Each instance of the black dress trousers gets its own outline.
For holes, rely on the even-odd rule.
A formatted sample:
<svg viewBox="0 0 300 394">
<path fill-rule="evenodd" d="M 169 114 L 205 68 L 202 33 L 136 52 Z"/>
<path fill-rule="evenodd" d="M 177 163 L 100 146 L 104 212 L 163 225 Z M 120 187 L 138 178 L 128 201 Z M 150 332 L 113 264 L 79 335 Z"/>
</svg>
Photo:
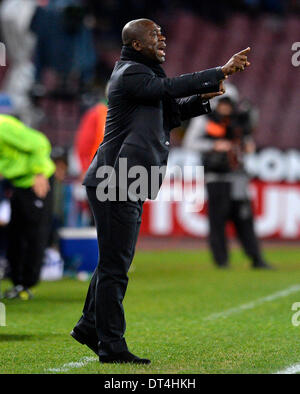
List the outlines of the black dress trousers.
<svg viewBox="0 0 300 394">
<path fill-rule="evenodd" d="M 86 187 L 89 203 L 94 217 L 98 235 L 99 257 L 98 265 L 93 275 L 89 288 L 83 311 L 83 319 L 85 323 L 95 327 L 99 342 L 99 355 L 115 352 L 121 352 L 127 350 L 127 346 L 124 337 L 125 330 L 126 326 L 123 307 L 122 303 L 126 292 L 128 282 L 128 278 L 127 274 L 133 258 L 141 221 L 143 201 L 108 201 L 102 202 L 97 199 L 96 192 L 96 187 Z"/>
<path fill-rule="evenodd" d="M 247 256 L 251 259 L 254 266 L 264 263 L 260 248 L 259 243 L 254 230 L 254 222 L 251 203 L 248 199 L 240 200 L 234 200 L 231 196 L 231 186 L 230 182 L 212 182 L 207 184 L 208 198 L 208 214 L 210 231 L 209 236 L 209 241 L 214 259 L 217 265 L 222 266 L 227 265 L 228 261 L 228 249 L 226 231 L 226 224 L 229 220 L 233 223 L 239 240 Z"/>
<path fill-rule="evenodd" d="M 45 250 L 49 236 L 53 203 L 53 193 L 51 189 L 44 199 L 37 197 L 31 188 L 15 188 L 11 200 L 11 220 L 8 226 L 8 242 L 7 257 L 10 264 L 11 276 L 14 285 L 21 285 L 27 288 L 34 286 L 38 283 Z M 49 183 L 52 184 L 51 178 Z"/>
</svg>

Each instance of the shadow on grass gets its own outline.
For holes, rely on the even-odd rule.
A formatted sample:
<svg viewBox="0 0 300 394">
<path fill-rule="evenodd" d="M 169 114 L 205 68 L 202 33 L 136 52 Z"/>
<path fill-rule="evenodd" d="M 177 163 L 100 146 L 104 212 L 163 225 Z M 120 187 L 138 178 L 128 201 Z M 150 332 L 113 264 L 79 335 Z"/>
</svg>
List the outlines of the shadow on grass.
<svg viewBox="0 0 300 394">
<path fill-rule="evenodd" d="M 72 297 L 66 297 L 64 298 L 53 295 L 53 296 L 48 294 L 47 296 L 42 295 L 42 296 L 37 295 L 33 299 L 25 301 L 18 299 L 6 300 L 8 299 L 0 299 L 0 302 L 4 303 L 7 307 L 23 306 L 27 308 L 28 304 L 29 305 L 37 306 L 38 304 L 45 305 L 45 303 L 52 304 L 76 304 L 80 303 L 81 304 L 84 302 L 85 298 L 84 296 L 70 298 Z"/>
<path fill-rule="evenodd" d="M 1 331 L 0 333 L 0 343 L 3 342 L 18 342 L 35 341 L 44 340 L 42 339 L 53 337 L 59 337 L 61 336 L 65 338 L 66 334 L 62 334 L 54 333 L 56 334 L 51 333 L 35 334 L 1 334 Z"/>
<path fill-rule="evenodd" d="M 21 341 L 27 341 L 31 340 L 36 337 L 35 335 L 25 334 L 20 335 L 14 334 L 0 334 L 0 342 Z"/>
</svg>

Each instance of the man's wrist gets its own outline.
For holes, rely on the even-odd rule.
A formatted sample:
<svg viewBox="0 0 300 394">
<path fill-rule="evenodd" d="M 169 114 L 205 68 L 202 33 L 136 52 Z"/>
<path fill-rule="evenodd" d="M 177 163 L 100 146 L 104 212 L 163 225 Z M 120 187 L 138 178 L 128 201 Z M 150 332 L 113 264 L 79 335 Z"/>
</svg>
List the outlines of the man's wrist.
<svg viewBox="0 0 300 394">
<path fill-rule="evenodd" d="M 226 67 L 224 66 L 220 66 L 216 68 L 218 69 L 217 70 L 219 74 L 220 75 L 218 75 L 220 79 L 218 80 L 222 80 L 226 78 L 228 74 L 226 70 Z"/>
</svg>

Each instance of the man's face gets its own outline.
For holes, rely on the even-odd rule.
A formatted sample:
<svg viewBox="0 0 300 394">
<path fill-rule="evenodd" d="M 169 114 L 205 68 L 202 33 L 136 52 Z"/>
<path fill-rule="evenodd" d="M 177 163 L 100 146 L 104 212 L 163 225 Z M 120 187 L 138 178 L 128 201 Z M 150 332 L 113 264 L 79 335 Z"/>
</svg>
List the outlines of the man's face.
<svg viewBox="0 0 300 394">
<path fill-rule="evenodd" d="M 63 182 L 64 178 L 65 179 L 67 172 L 67 164 L 62 160 L 59 159 L 55 161 L 56 167 L 56 169 L 55 176 L 58 181 Z"/>
<path fill-rule="evenodd" d="M 166 54 L 165 55 L 166 42 L 165 44 L 166 39 L 163 35 L 159 26 L 153 22 L 149 22 L 145 26 L 143 35 L 140 40 L 140 52 L 146 56 L 160 63 L 164 63 Z"/>
</svg>

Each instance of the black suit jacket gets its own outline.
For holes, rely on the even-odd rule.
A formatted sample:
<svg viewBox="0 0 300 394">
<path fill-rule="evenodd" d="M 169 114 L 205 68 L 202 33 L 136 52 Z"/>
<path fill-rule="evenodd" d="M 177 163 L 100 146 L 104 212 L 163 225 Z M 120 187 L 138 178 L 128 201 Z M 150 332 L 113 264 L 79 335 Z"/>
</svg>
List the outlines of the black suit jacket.
<svg viewBox="0 0 300 394">
<path fill-rule="evenodd" d="M 87 186 L 97 186 L 106 177 L 97 175 L 97 170 L 104 166 L 110 166 L 115 169 L 118 183 L 119 165 L 119 158 L 127 158 L 128 171 L 134 165 L 144 166 L 150 175 L 151 166 L 166 166 L 170 145 L 170 127 L 179 125 L 167 126 L 165 120 L 166 115 L 163 108 L 163 97 L 170 97 L 176 99 L 177 109 L 182 120 L 210 112 L 209 102 L 203 102 L 199 95 L 200 94 L 218 91 L 220 81 L 225 77 L 220 67 L 172 78 L 160 78 L 146 65 L 138 62 L 121 60 L 116 63 L 110 79 L 108 97 L 108 111 L 104 139 L 97 152 L 86 174 L 83 184 Z M 148 198 L 155 198 L 155 194 L 150 196 L 150 189 Z M 157 189 L 161 186 L 160 182 Z"/>
</svg>

